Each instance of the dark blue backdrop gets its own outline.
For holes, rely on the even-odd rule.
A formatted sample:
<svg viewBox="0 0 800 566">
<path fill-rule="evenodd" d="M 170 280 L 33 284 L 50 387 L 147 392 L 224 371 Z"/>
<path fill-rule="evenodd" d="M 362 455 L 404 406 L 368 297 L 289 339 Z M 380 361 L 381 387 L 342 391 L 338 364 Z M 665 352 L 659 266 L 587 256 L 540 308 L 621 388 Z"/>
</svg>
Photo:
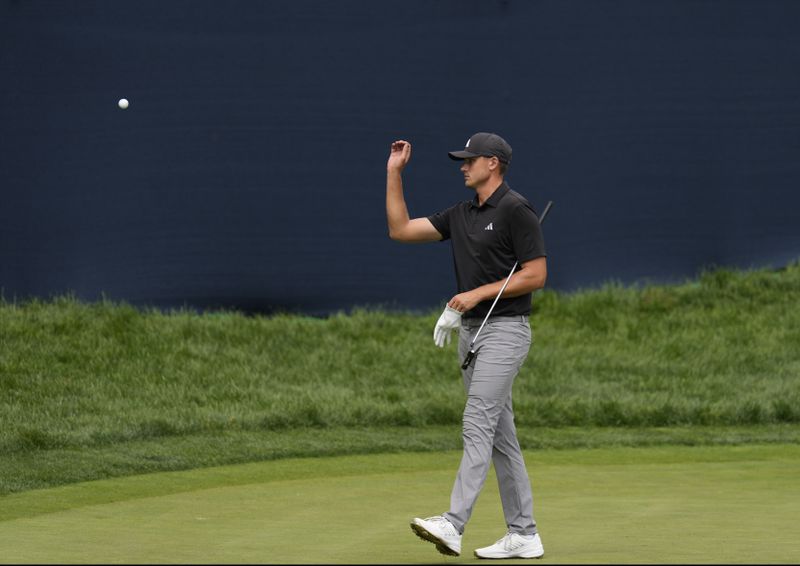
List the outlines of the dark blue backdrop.
<svg viewBox="0 0 800 566">
<path fill-rule="evenodd" d="M 425 309 L 441 306 L 455 291 L 449 245 L 404 246 L 387 239 L 384 208 L 385 164 L 390 142 L 401 137 L 414 143 L 414 156 L 404 178 L 411 215 L 424 216 L 470 196 L 446 151 L 459 148 L 474 131 L 497 131 L 514 146 L 514 162 L 507 181 L 540 209 L 550 198 L 557 203 L 545 227 L 551 286 L 566 291 L 607 282 L 680 281 L 709 266 L 778 267 L 800 256 L 800 1 L 589 1 L 455 0 L 387 2 L 372 0 L 266 2 L 221 0 L 71 1 L 0 0 L 0 191 L 0 286 L 6 299 L 73 293 L 89 301 L 104 296 L 138 305 L 216 307 L 269 312 L 277 309 L 322 314 L 363 304 Z M 124 96 L 132 103 L 124 112 L 115 103 Z"/>
</svg>

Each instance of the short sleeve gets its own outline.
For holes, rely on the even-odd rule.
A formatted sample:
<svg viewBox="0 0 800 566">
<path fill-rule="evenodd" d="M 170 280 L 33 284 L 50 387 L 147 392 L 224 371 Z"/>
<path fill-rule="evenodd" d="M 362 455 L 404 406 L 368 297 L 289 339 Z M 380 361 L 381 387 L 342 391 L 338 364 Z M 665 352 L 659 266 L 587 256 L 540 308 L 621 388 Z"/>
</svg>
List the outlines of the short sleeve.
<svg viewBox="0 0 800 566">
<path fill-rule="evenodd" d="M 523 205 L 516 207 L 513 216 L 513 220 L 511 224 L 511 234 L 513 250 L 520 264 L 540 257 L 545 257 L 546 253 L 543 236 L 538 218 L 534 211 L 528 206 Z"/>
<path fill-rule="evenodd" d="M 458 205 L 454 206 L 429 216 L 428 219 L 434 227 L 442 236 L 442 240 L 448 240 L 451 236 L 451 220 L 454 212 Z"/>
</svg>

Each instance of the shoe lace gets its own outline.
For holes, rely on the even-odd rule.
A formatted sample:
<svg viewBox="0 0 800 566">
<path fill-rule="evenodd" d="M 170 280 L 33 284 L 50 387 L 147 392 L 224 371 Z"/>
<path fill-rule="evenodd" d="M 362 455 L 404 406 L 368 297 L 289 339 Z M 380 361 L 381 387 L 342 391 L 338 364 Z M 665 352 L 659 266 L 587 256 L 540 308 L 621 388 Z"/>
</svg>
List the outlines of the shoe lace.
<svg viewBox="0 0 800 566">
<path fill-rule="evenodd" d="M 515 537 L 513 536 L 516 534 L 509 531 L 500 539 L 495 543 L 498 545 L 502 545 L 505 550 L 514 550 L 525 543 L 519 536 Z"/>
<path fill-rule="evenodd" d="M 458 533 L 453 524 L 449 520 L 442 516 L 433 516 L 425 519 L 426 521 L 438 523 L 443 526 L 446 530 L 452 534 L 458 535 Z"/>
</svg>

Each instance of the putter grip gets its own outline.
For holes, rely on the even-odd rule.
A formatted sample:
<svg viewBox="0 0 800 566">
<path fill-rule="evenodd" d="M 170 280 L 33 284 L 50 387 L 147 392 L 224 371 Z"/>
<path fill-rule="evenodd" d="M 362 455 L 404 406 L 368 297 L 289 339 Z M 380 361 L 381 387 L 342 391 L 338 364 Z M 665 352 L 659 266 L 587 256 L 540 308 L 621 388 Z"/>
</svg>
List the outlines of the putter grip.
<svg viewBox="0 0 800 566">
<path fill-rule="evenodd" d="M 461 367 L 461 369 L 466 370 L 469 366 L 473 359 L 476 353 L 472 350 L 470 350 L 466 356 L 464 361 Z"/>
</svg>

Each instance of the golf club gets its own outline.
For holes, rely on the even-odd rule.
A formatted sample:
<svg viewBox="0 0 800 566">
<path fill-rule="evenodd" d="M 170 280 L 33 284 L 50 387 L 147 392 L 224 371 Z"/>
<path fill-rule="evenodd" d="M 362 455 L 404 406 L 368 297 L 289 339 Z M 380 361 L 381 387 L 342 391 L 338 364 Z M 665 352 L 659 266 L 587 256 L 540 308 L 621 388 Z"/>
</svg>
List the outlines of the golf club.
<svg viewBox="0 0 800 566">
<path fill-rule="evenodd" d="M 470 349 L 461 367 L 463 370 L 467 369 L 474 358 L 476 354 L 474 347 L 476 341 L 492 312 L 497 302 L 502 295 L 517 267 L 519 261 L 516 261 L 503 285 L 494 300 L 481 325 L 470 343 Z M 543 222 L 553 204 L 553 201 L 548 201 L 539 219 L 540 226 Z"/>
</svg>

